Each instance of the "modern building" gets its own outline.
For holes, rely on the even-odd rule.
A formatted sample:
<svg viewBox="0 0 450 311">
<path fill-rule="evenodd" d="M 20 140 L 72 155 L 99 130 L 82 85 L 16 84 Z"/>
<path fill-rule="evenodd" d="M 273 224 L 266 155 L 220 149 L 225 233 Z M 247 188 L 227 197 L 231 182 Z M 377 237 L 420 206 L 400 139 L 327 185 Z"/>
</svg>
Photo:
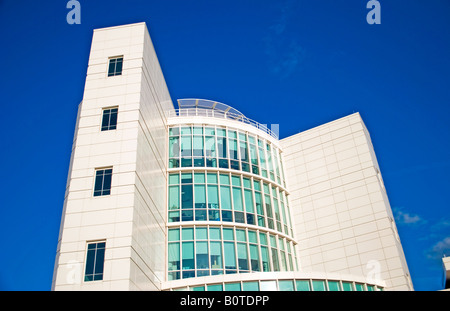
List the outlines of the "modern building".
<svg viewBox="0 0 450 311">
<path fill-rule="evenodd" d="M 361 116 L 357 113 L 281 140 L 275 131 L 250 119 L 226 104 L 204 99 L 180 99 L 174 108 L 145 23 L 94 30 L 83 100 L 79 106 L 52 285 L 53 290 L 333 290 L 414 290 L 370 137 Z"/>
</svg>

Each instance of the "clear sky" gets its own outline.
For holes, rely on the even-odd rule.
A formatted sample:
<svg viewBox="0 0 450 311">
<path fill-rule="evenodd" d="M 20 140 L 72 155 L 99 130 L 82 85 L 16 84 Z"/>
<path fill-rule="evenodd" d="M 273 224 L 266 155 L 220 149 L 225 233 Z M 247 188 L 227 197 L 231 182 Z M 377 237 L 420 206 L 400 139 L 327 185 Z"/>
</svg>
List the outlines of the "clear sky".
<svg viewBox="0 0 450 311">
<path fill-rule="evenodd" d="M 0 232 L 2 252 L 0 259 L 0 290 L 50 290 L 77 109 L 82 98 L 93 29 L 146 21 L 173 100 L 192 97 L 216 100 L 228 104 L 261 123 L 280 124 L 280 137 L 286 137 L 358 111 L 369 128 L 416 291 L 442 289 L 442 254 L 450 254 L 450 2 L 446 0 L 381 1 L 381 25 L 370 25 L 366 22 L 367 0 L 270 0 L 184 1 L 172 0 L 81 0 L 81 25 L 68 25 L 66 0 L 25 1 L 0 0 L 1 76 L 0 151 Z"/>
</svg>

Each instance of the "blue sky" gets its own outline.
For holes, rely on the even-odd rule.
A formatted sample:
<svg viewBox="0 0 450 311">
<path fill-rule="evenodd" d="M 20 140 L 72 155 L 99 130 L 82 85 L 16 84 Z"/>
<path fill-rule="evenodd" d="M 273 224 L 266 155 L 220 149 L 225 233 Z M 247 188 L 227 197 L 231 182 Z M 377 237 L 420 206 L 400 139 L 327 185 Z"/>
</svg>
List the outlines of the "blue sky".
<svg viewBox="0 0 450 311">
<path fill-rule="evenodd" d="M 168 0 L 162 1 L 136 0 L 121 1 L 81 0 L 81 25 L 68 25 L 66 1 L 28 1 L 0 0 L 0 35 L 3 43 L 0 52 L 2 63 L 1 87 L 0 140 L 4 146 L 0 156 L 0 233 L 3 252 L 0 258 L 0 290 L 50 290 L 77 108 L 82 96 L 93 29 L 143 21 L 147 23 L 172 99 L 195 97 L 216 100 L 229 104 L 260 123 L 280 124 L 280 136 L 285 137 L 359 111 L 371 134 L 414 284 L 416 290 L 436 290 L 442 287 L 441 256 L 450 252 L 450 2 L 446 0 L 381 1 L 381 25 L 368 25 L 366 0 L 252 1 L 247 0 L 183 1 Z"/>
</svg>

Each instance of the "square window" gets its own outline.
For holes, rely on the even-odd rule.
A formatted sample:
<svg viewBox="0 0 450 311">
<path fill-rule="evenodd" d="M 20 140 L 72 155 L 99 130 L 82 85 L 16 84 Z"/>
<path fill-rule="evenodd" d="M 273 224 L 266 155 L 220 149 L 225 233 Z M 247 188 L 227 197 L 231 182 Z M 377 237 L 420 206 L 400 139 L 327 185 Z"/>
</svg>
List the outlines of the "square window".
<svg viewBox="0 0 450 311">
<path fill-rule="evenodd" d="M 99 196 L 101 196 L 110 195 L 111 189 L 112 172 L 112 168 L 109 168 L 105 169 L 97 169 L 96 172 L 95 180 L 94 193 L 94 197 Z"/>
<path fill-rule="evenodd" d="M 89 243 L 87 249 L 85 272 L 84 282 L 103 280 L 103 272 L 105 253 L 105 241 L 101 242 Z"/>
<path fill-rule="evenodd" d="M 117 122 L 118 108 L 116 107 L 114 108 L 108 108 L 103 110 L 102 120 L 101 131 L 115 130 L 117 127 Z"/>
<path fill-rule="evenodd" d="M 109 62 L 108 73 L 108 77 L 113 76 L 117 76 L 122 74 L 123 57 L 122 56 L 120 57 L 115 57 L 110 59 Z"/>
</svg>

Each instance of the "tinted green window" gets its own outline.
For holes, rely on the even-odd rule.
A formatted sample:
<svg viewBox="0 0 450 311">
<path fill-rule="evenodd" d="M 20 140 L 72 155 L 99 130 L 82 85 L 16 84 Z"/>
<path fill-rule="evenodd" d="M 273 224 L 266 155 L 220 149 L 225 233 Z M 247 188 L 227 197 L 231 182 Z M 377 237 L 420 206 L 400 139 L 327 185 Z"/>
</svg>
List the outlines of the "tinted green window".
<svg viewBox="0 0 450 311">
<path fill-rule="evenodd" d="M 230 187 L 226 186 L 222 186 L 220 187 L 221 201 L 221 208 L 224 210 L 231 210 L 231 198 Z"/>
<path fill-rule="evenodd" d="M 353 284 L 350 282 L 342 282 L 342 286 L 344 291 L 353 291 Z"/>
<path fill-rule="evenodd" d="M 180 229 L 169 229 L 168 238 L 169 243 L 171 241 L 179 241 L 180 239 Z"/>
<path fill-rule="evenodd" d="M 294 291 L 294 285 L 292 280 L 280 280 L 279 283 L 279 290 L 282 291 Z"/>
<path fill-rule="evenodd" d="M 340 283 L 339 281 L 328 281 L 328 285 L 329 291 L 339 291 L 341 290 Z"/>
<path fill-rule="evenodd" d="M 241 291 L 241 287 L 240 283 L 226 283 L 225 286 L 225 291 Z"/>
<path fill-rule="evenodd" d="M 296 280 L 296 290 L 299 291 L 309 291 L 311 290 L 310 283 L 308 280 Z"/>
<path fill-rule="evenodd" d="M 243 291 L 259 291 L 259 286 L 258 282 L 243 282 Z"/>
<path fill-rule="evenodd" d="M 315 291 L 324 291 L 326 290 L 325 285 L 325 281 L 319 280 L 313 280 L 312 283 L 314 292 Z"/>
</svg>

